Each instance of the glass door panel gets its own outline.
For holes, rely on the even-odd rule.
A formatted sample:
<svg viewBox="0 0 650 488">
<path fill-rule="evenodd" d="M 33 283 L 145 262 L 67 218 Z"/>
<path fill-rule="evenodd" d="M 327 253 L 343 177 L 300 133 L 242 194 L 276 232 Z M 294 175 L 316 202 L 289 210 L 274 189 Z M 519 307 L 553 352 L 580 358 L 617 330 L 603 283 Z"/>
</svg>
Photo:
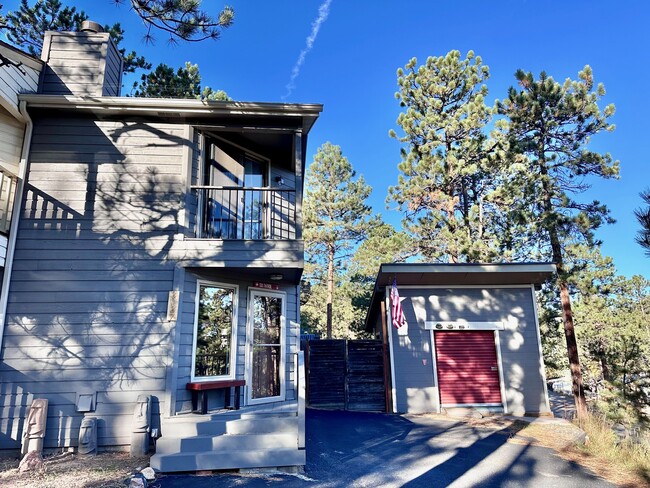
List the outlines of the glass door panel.
<svg viewBox="0 0 650 488">
<path fill-rule="evenodd" d="M 244 206 L 243 239 L 264 239 L 264 230 L 263 221 L 265 204 L 264 200 L 265 192 L 258 190 L 248 190 L 244 196 Z M 266 165 L 247 156 L 244 157 L 244 188 L 260 188 L 267 186 L 266 177 Z"/>
<path fill-rule="evenodd" d="M 250 399 L 252 403 L 261 402 L 271 399 L 276 400 L 283 396 L 284 362 L 284 295 L 258 291 L 251 291 L 249 340 L 250 354 L 249 360 L 250 368 L 249 374 L 250 378 Z"/>
</svg>

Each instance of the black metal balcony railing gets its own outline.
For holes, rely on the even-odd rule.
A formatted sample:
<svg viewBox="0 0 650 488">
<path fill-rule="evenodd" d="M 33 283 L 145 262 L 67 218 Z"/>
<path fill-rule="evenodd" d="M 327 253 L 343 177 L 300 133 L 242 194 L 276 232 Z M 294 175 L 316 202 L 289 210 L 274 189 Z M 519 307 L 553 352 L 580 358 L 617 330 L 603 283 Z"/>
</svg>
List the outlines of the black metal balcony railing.
<svg viewBox="0 0 650 488">
<path fill-rule="evenodd" d="M 295 190 L 262 187 L 256 188 L 201 186 L 195 186 L 191 188 L 197 192 L 199 211 L 197 238 L 239 240 L 280 239 L 295 239 Z"/>
<path fill-rule="evenodd" d="M 4 169 L 0 168 L 0 234 L 8 234 L 10 229 L 17 182 L 17 177 Z"/>
</svg>

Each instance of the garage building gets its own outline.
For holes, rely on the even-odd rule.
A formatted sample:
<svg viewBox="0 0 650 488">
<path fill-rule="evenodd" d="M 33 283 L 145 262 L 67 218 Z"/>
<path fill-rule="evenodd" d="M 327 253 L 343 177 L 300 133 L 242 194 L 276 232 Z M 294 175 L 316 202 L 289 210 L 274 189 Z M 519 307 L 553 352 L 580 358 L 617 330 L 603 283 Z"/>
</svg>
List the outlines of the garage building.
<svg viewBox="0 0 650 488">
<path fill-rule="evenodd" d="M 384 342 L 386 353 L 386 391 L 388 410 L 397 413 L 411 413 L 442 412 L 444 408 L 471 407 L 514 415 L 550 415 L 541 347 L 535 290 L 555 272 L 554 264 L 524 263 L 492 264 L 435 264 L 401 263 L 397 264 L 382 264 L 376 282 L 365 326 Z"/>
</svg>

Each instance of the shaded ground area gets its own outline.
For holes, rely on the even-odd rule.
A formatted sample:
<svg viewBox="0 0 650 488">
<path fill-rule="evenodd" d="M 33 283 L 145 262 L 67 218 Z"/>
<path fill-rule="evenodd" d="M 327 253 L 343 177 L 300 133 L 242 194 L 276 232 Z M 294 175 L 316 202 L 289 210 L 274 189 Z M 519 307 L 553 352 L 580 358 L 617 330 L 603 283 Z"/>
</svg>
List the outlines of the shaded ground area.
<svg viewBox="0 0 650 488">
<path fill-rule="evenodd" d="M 532 486 L 567 488 L 588 486 L 597 488 L 613 486 L 577 464 L 560 458 L 552 449 L 533 445 L 534 440 L 516 434 L 526 424 L 518 422 L 473 422 L 457 421 L 437 416 L 401 416 L 381 414 L 308 410 L 307 421 L 307 463 L 305 476 L 298 476 L 278 473 L 226 474 L 203 476 L 170 475 L 159 478 L 154 485 L 162 488 L 191 487 L 267 487 L 271 486 L 294 487 L 428 487 L 450 486 L 457 487 L 511 487 Z"/>
<path fill-rule="evenodd" d="M 625 486 L 641 486 L 635 477 L 628 479 L 604 470 L 592 459 L 574 449 L 564 450 L 580 437 L 581 431 L 571 424 L 560 419 L 536 419 L 531 423 L 518 419 L 499 417 L 460 420 L 438 415 L 403 416 L 355 412 L 307 410 L 307 467 L 303 475 L 264 471 L 199 475 L 163 475 L 148 486 L 157 488 L 252 487 L 398 487 L 519 487 L 523 486 L 558 487 L 613 487 L 587 469 L 567 459 L 576 459 L 591 466 Z M 48 458 L 43 472 L 22 476 L 16 470 L 18 461 L 0 461 L 0 486 L 14 486 L 27 488 L 68 487 L 123 487 L 125 478 L 135 470 L 148 464 L 147 458 L 133 460 L 123 453 L 105 453 L 93 458 L 80 458 L 70 455 L 61 455 Z"/>
</svg>

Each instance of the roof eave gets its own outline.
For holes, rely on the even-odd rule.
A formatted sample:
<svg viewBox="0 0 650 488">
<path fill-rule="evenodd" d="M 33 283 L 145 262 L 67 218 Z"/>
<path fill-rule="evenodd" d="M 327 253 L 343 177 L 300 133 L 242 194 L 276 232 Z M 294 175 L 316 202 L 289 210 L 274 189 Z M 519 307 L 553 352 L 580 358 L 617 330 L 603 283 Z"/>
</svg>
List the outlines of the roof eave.
<svg viewBox="0 0 650 488">
<path fill-rule="evenodd" d="M 192 116 L 225 116 L 274 116 L 302 118 L 304 131 L 309 131 L 322 111 L 322 104 L 294 104 L 258 102 L 221 101 L 186 99 L 142 98 L 130 97 L 79 97 L 66 95 L 22 94 L 19 98 L 26 102 L 29 108 L 42 108 L 99 112 L 108 112 L 112 114 L 138 114 Z"/>
</svg>

